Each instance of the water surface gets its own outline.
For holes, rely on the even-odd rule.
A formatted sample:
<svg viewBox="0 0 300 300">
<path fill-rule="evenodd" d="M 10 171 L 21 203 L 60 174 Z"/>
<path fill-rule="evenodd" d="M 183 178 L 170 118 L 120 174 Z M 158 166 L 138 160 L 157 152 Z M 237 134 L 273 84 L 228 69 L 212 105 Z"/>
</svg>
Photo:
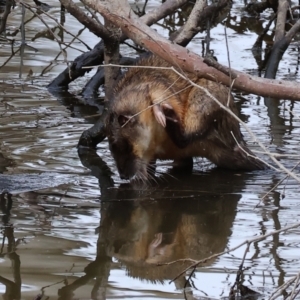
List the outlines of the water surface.
<svg viewBox="0 0 300 300">
<path fill-rule="evenodd" d="M 119 178 L 105 140 L 96 150 L 83 151 L 78 155 L 76 145 L 81 134 L 96 119 L 88 117 L 100 113 L 100 106 L 87 107 L 81 98 L 76 96 L 93 72 L 71 84 L 71 94 L 56 97 L 47 92 L 46 85 L 65 68 L 64 59 L 56 42 L 52 40 L 38 18 L 26 10 L 26 41 L 31 48 L 26 47 L 21 61 L 19 53 L 11 56 L 11 45 L 2 43 L 0 52 L 0 172 L 4 175 L 27 174 L 41 176 L 39 182 L 46 189 L 30 190 L 21 181 L 11 197 L 13 201 L 11 211 L 2 206 L 0 273 L 0 294 L 6 299 L 33 299 L 39 294 L 55 299 L 184 299 L 183 287 L 187 284 L 186 295 L 188 299 L 212 298 L 219 299 L 228 296 L 244 254 L 245 246 L 234 251 L 203 263 L 186 284 L 189 273 L 169 283 L 189 265 L 188 261 L 159 266 L 163 264 L 185 258 L 199 260 L 233 247 L 251 238 L 300 221 L 299 183 L 287 178 L 274 190 L 270 190 L 286 176 L 273 170 L 258 172 L 233 172 L 215 169 L 207 160 L 197 159 L 193 175 L 174 174 L 169 165 L 164 162 L 158 166 L 157 182 L 148 185 L 123 183 Z M 280 100 L 276 115 L 272 119 L 262 97 L 237 93 L 236 99 L 242 118 L 260 140 L 271 152 L 288 155 L 280 161 L 291 170 L 299 161 L 299 125 L 300 108 L 297 102 Z M 267 297 L 280 285 L 299 272 L 299 228 L 252 244 L 246 257 L 242 279 L 243 284 Z M 258 75 L 258 66 L 250 49 L 269 17 L 268 11 L 259 19 L 249 16 L 243 9 L 243 1 L 236 1 L 229 20 L 227 31 L 232 68 Z M 298 46 L 294 43 L 288 50 L 280 66 L 279 78 L 299 80 L 297 69 Z M 92 48 L 99 40 L 67 13 L 64 26 Z M 212 47 L 220 63 L 228 64 L 224 31 L 221 25 L 212 30 Z M 9 15 L 7 37 L 16 39 L 14 51 L 20 46 L 20 31 L 21 8 L 17 6 Z M 80 41 L 72 43 L 78 50 L 67 48 L 67 59 L 71 61 L 87 49 Z M 60 7 L 57 1 L 47 1 L 52 7 L 49 14 L 60 20 Z M 204 34 L 200 34 L 189 47 L 200 54 Z M 245 131 L 245 138 L 254 152 L 259 150 Z M 43 16 L 51 28 L 57 25 L 52 19 Z M 167 36 L 168 30 L 157 24 L 156 29 Z M 73 38 L 65 33 L 62 38 L 66 44 Z M 159 1 L 150 1 L 150 8 L 159 5 Z M 55 179 L 43 175 L 55 173 Z M 102 171 L 109 167 L 112 173 Z M 136 55 L 127 49 L 127 54 Z"/>
</svg>

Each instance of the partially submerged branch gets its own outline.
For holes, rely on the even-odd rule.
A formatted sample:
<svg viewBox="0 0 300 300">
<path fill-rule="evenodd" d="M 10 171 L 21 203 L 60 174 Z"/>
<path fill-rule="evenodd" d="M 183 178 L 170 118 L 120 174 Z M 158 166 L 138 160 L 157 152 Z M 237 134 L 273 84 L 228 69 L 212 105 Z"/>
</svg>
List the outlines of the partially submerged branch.
<svg viewBox="0 0 300 300">
<path fill-rule="evenodd" d="M 91 69 L 84 69 L 81 67 L 86 66 L 97 65 L 101 64 L 103 60 L 104 50 L 104 45 L 102 41 L 101 41 L 90 51 L 83 54 L 77 57 L 74 61 L 70 68 L 67 68 L 54 79 L 47 87 L 49 89 L 63 89 L 63 88 L 67 90 L 68 84 L 79 77 L 83 76 Z"/>
<path fill-rule="evenodd" d="M 276 78 L 276 75 L 280 61 L 285 51 L 289 45 L 291 43 L 285 37 L 285 26 L 287 13 L 289 6 L 288 2 L 287 0 L 279 1 L 275 33 L 275 37 L 274 44 L 272 48 L 271 54 L 268 60 L 266 68 L 265 77 L 266 78 Z"/>
</svg>

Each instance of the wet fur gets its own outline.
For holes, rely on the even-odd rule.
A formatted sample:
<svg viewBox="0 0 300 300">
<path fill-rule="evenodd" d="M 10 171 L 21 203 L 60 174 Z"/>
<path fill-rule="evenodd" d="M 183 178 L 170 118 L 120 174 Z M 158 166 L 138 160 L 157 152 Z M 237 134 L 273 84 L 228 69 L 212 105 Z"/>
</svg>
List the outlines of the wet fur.
<svg viewBox="0 0 300 300">
<path fill-rule="evenodd" d="M 225 111 L 202 90 L 193 86 L 171 70 L 142 68 L 130 68 L 116 86 L 114 99 L 111 104 L 107 127 L 108 138 L 111 152 L 116 162 L 121 178 L 129 179 L 135 176 L 141 179 L 148 179 L 148 167 L 157 159 L 172 159 L 176 161 L 188 160 L 194 157 L 206 157 L 218 166 L 233 169 L 249 170 L 264 169 L 264 165 L 259 161 L 247 147 L 241 134 L 238 121 Z M 192 81 L 205 88 L 224 105 L 227 105 L 229 94 L 229 107 L 236 115 L 236 110 L 233 99 L 226 87 L 218 83 L 198 78 L 191 74 L 186 74 Z M 169 67 L 169 64 L 154 56 L 139 61 L 138 65 L 145 66 Z M 165 119 L 165 123 L 156 117 L 160 112 Z"/>
</svg>

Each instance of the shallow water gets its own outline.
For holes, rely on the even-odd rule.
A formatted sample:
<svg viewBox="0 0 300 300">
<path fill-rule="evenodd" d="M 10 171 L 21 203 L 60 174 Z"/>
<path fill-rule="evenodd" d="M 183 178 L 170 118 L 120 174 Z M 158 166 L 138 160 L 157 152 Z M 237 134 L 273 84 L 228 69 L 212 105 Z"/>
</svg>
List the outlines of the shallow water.
<svg viewBox="0 0 300 300">
<path fill-rule="evenodd" d="M 6 299 L 33 299 L 39 294 L 55 299 L 155 299 L 184 299 L 183 289 L 188 273 L 170 283 L 191 262 L 179 262 L 167 265 L 156 266 L 184 258 L 198 260 L 234 247 L 248 239 L 299 222 L 300 209 L 299 198 L 299 183 L 286 178 L 274 191 L 270 190 L 283 179 L 284 175 L 274 170 L 244 173 L 218 170 L 205 160 L 197 160 L 193 174 L 184 176 L 173 172 L 165 162 L 158 166 L 157 182 L 149 185 L 130 184 L 120 181 L 106 143 L 101 143 L 96 151 L 87 150 L 77 153 L 76 145 L 81 134 L 96 119 L 88 117 L 98 113 L 101 107 L 87 107 L 81 99 L 66 93 L 55 98 L 44 87 L 65 68 L 63 55 L 55 60 L 60 50 L 56 43 L 46 35 L 40 21 L 27 11 L 26 16 L 26 42 L 37 50 L 25 48 L 22 68 L 19 52 L 11 57 L 11 46 L 2 43 L 0 50 L 0 172 L 5 175 L 32 174 L 45 189 L 31 191 L 24 181 L 15 181 L 12 207 L 9 212 L 2 206 L 2 242 L 0 260 L 0 294 Z M 298 102 L 280 101 L 277 115 L 270 118 L 271 112 L 265 107 L 263 98 L 253 95 L 237 94 L 236 100 L 241 112 L 241 117 L 270 152 L 288 155 L 280 161 L 291 170 L 299 160 L 299 148 L 300 108 Z M 251 245 L 244 264 L 243 284 L 267 297 L 280 285 L 299 272 L 299 238 L 300 228 L 276 235 Z M 189 281 L 186 298 L 191 299 L 228 297 L 230 288 L 234 283 L 246 246 L 206 262 L 199 267 Z M 259 73 L 250 48 L 268 18 L 268 12 L 259 19 L 249 17 L 243 10 L 243 1 L 236 1 L 227 30 L 232 67 L 254 74 Z M 297 70 L 298 47 L 296 43 L 290 47 L 281 64 L 278 77 L 299 80 Z M 228 64 L 223 26 L 219 26 L 212 30 L 212 47 L 220 63 Z M 16 6 L 8 20 L 8 38 L 20 26 L 21 10 Z M 83 28 L 67 13 L 65 27 L 75 35 Z M 87 30 L 83 30 L 79 37 L 92 48 L 99 41 Z M 71 84 L 71 91 L 75 94 L 84 86 L 91 74 Z M 200 54 L 203 35 L 199 35 L 189 47 Z M 56 1 L 48 1 L 53 7 L 48 13 L 60 19 L 60 7 Z M 68 48 L 67 53 L 68 61 L 76 58 L 81 52 Z M 259 150 L 245 131 L 245 136 L 253 150 Z M 15 52 L 20 44 L 20 33 L 16 33 Z M 87 51 L 83 43 L 75 42 L 76 48 Z M 167 30 L 156 24 L 157 29 L 167 35 Z M 67 44 L 73 38 L 65 34 L 64 40 Z M 56 23 L 44 16 L 53 28 Z M 151 1 L 151 7 L 158 5 L 160 1 Z M 46 176 L 50 171 L 56 178 Z M 104 171 L 108 166 L 113 174 Z"/>
</svg>

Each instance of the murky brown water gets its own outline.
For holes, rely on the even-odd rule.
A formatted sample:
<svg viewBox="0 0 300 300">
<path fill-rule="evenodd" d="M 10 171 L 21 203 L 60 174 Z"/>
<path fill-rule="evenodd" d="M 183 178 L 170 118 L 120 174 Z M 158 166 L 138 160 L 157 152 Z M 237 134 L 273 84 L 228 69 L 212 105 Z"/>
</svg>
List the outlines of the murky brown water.
<svg viewBox="0 0 300 300">
<path fill-rule="evenodd" d="M 78 157 L 76 146 L 80 134 L 91 125 L 92 119 L 86 117 L 97 113 L 96 107 L 88 107 L 70 95 L 56 98 L 44 87 L 65 68 L 63 56 L 55 60 L 60 50 L 56 42 L 39 33 L 47 29 L 27 10 L 26 15 L 26 42 L 37 50 L 25 48 L 22 68 L 19 52 L 11 57 L 11 46 L 4 43 L 0 44 L 0 159 L 0 174 L 42 174 L 40 182 L 46 189 L 30 192 L 21 182 L 12 197 L 13 205 L 9 216 L 2 210 L 2 241 L 0 253 L 0 294 L 5 299 L 31 299 L 42 293 L 51 299 L 143 299 L 183 299 L 184 277 L 168 283 L 189 264 L 184 262 L 161 266 L 155 265 L 183 258 L 201 259 L 235 246 L 247 239 L 298 222 L 300 214 L 299 184 L 289 178 L 261 201 L 262 197 L 285 176 L 275 171 L 240 173 L 213 169 L 207 161 L 199 160 L 192 175 L 182 176 L 173 173 L 165 163 L 159 166 L 158 183 L 150 185 L 129 185 L 119 180 L 105 141 L 94 151 L 82 151 Z M 300 271 L 299 228 L 280 235 L 276 235 L 251 246 L 244 265 L 243 284 L 268 297 L 281 284 Z M 238 95 L 237 102 L 242 111 L 241 116 L 262 142 L 274 153 L 288 154 L 288 158 L 280 161 L 291 169 L 299 161 L 300 103 L 281 100 L 277 115 L 270 120 L 263 98 L 252 95 Z M 186 298 L 191 299 L 228 297 L 246 246 L 203 264 L 189 281 Z M 257 65 L 250 50 L 268 15 L 267 13 L 259 20 L 242 13 L 243 1 L 237 1 L 227 28 L 232 67 L 256 74 Z M 289 50 L 280 66 L 279 77 L 299 80 L 297 69 L 298 46 L 295 42 Z M 212 46 L 220 62 L 227 63 L 227 58 L 223 26 L 213 29 Z M 20 25 L 21 11 L 17 6 L 8 19 L 8 33 L 14 34 Z M 65 28 L 76 34 L 83 28 L 67 13 Z M 92 48 L 99 41 L 85 29 L 79 37 Z M 77 93 L 89 78 L 85 77 L 72 84 L 71 91 Z M 53 7 L 49 13 L 59 19 L 60 9 L 57 1 L 48 1 Z M 201 34 L 189 47 L 201 53 Z M 109 175 L 99 167 L 106 164 L 113 170 L 114 185 Z M 68 48 L 68 59 L 72 60 L 81 52 Z M 78 41 L 72 44 L 85 52 L 85 47 Z M 16 33 L 12 38 L 20 42 L 20 33 Z M 67 44 L 72 38 L 65 34 L 64 40 Z M 46 17 L 51 27 L 55 26 L 54 21 Z M 151 7 L 158 5 L 160 1 L 151 1 Z M 166 30 L 156 26 L 162 33 L 167 34 Z M 44 176 L 53 171 L 53 177 Z M 16 41 L 15 52 L 20 47 Z"/>
</svg>

